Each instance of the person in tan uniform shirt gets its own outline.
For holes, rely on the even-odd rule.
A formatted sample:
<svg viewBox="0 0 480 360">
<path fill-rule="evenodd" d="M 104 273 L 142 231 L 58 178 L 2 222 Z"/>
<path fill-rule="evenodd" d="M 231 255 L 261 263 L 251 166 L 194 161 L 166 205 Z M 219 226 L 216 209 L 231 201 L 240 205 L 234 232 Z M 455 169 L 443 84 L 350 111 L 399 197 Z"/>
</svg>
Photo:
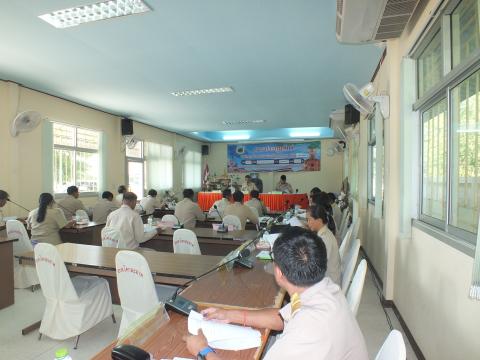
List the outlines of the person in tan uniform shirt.
<svg viewBox="0 0 480 360">
<path fill-rule="evenodd" d="M 165 204 L 157 197 L 157 191 L 153 189 L 149 189 L 147 197 L 145 197 L 140 201 L 140 205 L 143 210 L 147 215 L 149 214 L 153 214 L 156 208 L 160 208 L 164 207 Z"/>
<path fill-rule="evenodd" d="M 245 203 L 245 205 L 256 209 L 260 217 L 265 215 L 267 212 L 267 210 L 264 204 L 259 198 L 259 192 L 256 190 L 251 190 L 250 195 L 251 199 Z"/>
<path fill-rule="evenodd" d="M 313 205 L 307 213 L 307 226 L 313 231 L 322 239 L 325 244 L 327 252 L 327 269 L 326 276 L 330 277 L 331 280 L 338 285 L 341 285 L 341 264 L 339 252 L 338 243 L 335 236 L 328 228 L 327 212 L 322 205 Z"/>
<path fill-rule="evenodd" d="M 244 192 L 250 193 L 253 190 L 258 190 L 257 186 L 252 181 L 252 179 L 250 175 L 246 175 L 245 178 L 245 182 L 242 184 L 241 189 Z"/>
<path fill-rule="evenodd" d="M 55 245 L 62 243 L 59 232 L 60 229 L 72 227 L 75 223 L 75 220 L 67 221 L 63 212 L 61 209 L 54 207 L 55 203 L 53 196 L 49 193 L 41 193 L 39 200 L 39 207 L 30 212 L 27 219 L 27 225 L 31 232 L 31 240 L 33 241 L 49 243 Z"/>
<path fill-rule="evenodd" d="M 340 287 L 332 282 L 330 278 L 326 277 L 327 261 L 325 245 L 314 232 L 298 227 L 293 227 L 284 231 L 275 242 L 273 248 L 274 276 L 278 285 L 287 291 L 290 296 L 290 303 L 279 310 L 270 308 L 259 310 L 228 310 L 210 307 L 202 312 L 206 319 L 220 321 L 226 323 L 235 323 L 256 328 L 266 328 L 283 332 L 267 352 L 264 360 L 285 360 L 298 359 L 321 360 L 368 360 L 368 355 L 364 339 L 357 322 L 349 307 Z M 204 357 L 208 360 L 220 360 L 220 356 L 210 351 L 205 336 L 200 332 L 195 336 L 184 337 L 189 351 L 195 355 L 209 353 Z"/>
<path fill-rule="evenodd" d="M 174 214 L 177 218 L 181 224 L 183 224 L 184 228 L 192 230 L 196 227 L 196 220 L 205 220 L 205 215 L 197 203 L 193 202 L 194 193 L 192 189 L 184 189 L 183 193 L 184 199 L 176 204 Z"/>
<path fill-rule="evenodd" d="M 254 224 L 258 224 L 259 220 L 258 216 L 247 206 L 243 204 L 243 200 L 244 196 L 243 192 L 239 191 L 235 191 L 233 197 L 234 203 L 229 205 L 225 208 L 224 215 L 225 216 L 229 215 L 233 215 L 237 216 L 240 220 L 241 224 L 241 230 L 245 230 L 246 221 L 248 220 Z"/>
<path fill-rule="evenodd" d="M 58 202 L 58 205 L 63 211 L 67 220 L 71 220 L 75 215 L 77 210 L 83 210 L 88 213 L 88 212 L 81 200 L 78 199 L 79 193 L 78 187 L 74 186 L 67 187 L 67 196 Z"/>
<path fill-rule="evenodd" d="M 285 175 L 281 175 L 280 180 L 276 185 L 275 189 L 276 191 L 280 191 L 283 193 L 291 194 L 294 192 L 292 187 L 291 184 L 286 181 L 286 177 Z"/>
<path fill-rule="evenodd" d="M 93 210 L 93 221 L 99 223 L 105 223 L 109 214 L 119 208 L 118 202 L 113 201 L 113 195 L 110 191 L 106 191 L 102 193 L 102 198 L 94 205 Z"/>
</svg>

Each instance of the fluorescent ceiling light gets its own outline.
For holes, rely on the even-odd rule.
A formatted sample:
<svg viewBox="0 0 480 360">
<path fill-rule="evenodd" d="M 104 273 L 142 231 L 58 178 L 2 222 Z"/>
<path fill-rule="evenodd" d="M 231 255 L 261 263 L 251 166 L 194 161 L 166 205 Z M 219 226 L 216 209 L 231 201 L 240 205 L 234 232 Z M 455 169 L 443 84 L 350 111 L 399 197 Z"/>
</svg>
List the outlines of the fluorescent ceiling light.
<svg viewBox="0 0 480 360">
<path fill-rule="evenodd" d="M 223 140 L 246 140 L 250 139 L 250 135 L 248 134 L 239 134 L 233 135 L 233 134 L 231 135 L 223 135 Z"/>
<path fill-rule="evenodd" d="M 305 132 L 299 131 L 293 131 L 295 132 L 290 132 L 290 137 L 298 138 L 307 137 L 320 137 L 320 132 L 316 131 L 303 131 Z"/>
<path fill-rule="evenodd" d="M 170 94 L 177 97 L 180 96 L 190 96 L 203 95 L 212 94 L 225 93 L 234 92 L 234 91 L 233 87 L 229 86 L 217 88 L 204 89 L 186 90 L 173 92 Z"/>
<path fill-rule="evenodd" d="M 222 121 L 222 124 L 227 125 L 238 125 L 253 124 L 264 123 L 267 121 L 265 120 L 241 120 L 239 121 Z"/>
<path fill-rule="evenodd" d="M 130 15 L 144 13 L 152 10 L 141 0 L 110 0 L 82 6 L 64 9 L 45 14 L 39 16 L 39 18 L 57 28 L 64 28 L 76 26 L 85 23 Z"/>
</svg>

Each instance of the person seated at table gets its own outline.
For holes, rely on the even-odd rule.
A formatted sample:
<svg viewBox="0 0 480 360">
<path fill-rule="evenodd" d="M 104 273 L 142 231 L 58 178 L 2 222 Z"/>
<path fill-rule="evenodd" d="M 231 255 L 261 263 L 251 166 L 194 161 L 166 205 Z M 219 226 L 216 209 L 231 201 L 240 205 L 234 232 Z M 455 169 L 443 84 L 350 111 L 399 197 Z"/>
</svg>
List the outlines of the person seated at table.
<svg viewBox="0 0 480 360">
<path fill-rule="evenodd" d="M 123 241 L 125 242 L 125 247 L 129 249 L 137 249 L 141 243 L 149 240 L 159 232 L 160 232 L 160 228 L 158 228 L 145 232 L 142 219 L 138 213 L 134 211 L 137 201 L 137 196 L 132 192 L 125 192 L 123 195 L 123 200 L 120 208 L 110 213 L 107 218 L 106 225 L 107 226 L 116 228 L 121 232 Z"/>
<path fill-rule="evenodd" d="M 223 219 L 225 207 L 226 208 L 231 202 L 232 198 L 232 193 L 230 189 L 231 188 L 227 188 L 222 191 L 222 199 L 215 201 L 214 203 L 209 210 L 208 216 L 219 220 L 221 216 Z M 216 210 L 215 208 L 216 205 Z"/>
<path fill-rule="evenodd" d="M 328 227 L 335 236 L 336 232 L 336 227 L 335 222 L 333 218 L 333 212 L 332 208 L 330 204 L 330 199 L 327 193 L 323 192 L 314 195 L 311 206 L 318 205 L 322 205 L 325 209 L 327 213 Z"/>
<path fill-rule="evenodd" d="M 249 193 L 253 190 L 258 190 L 258 189 L 255 184 L 254 184 L 250 175 L 246 175 L 245 178 L 245 180 L 241 187 L 241 191 Z"/>
<path fill-rule="evenodd" d="M 291 184 L 286 181 L 286 175 L 281 175 L 280 180 L 276 185 L 275 189 L 276 191 L 280 191 L 283 193 L 291 194 L 294 192 L 292 187 Z"/>
<path fill-rule="evenodd" d="M 55 202 L 53 196 L 49 193 L 42 193 L 39 198 L 39 207 L 30 212 L 27 219 L 27 226 L 31 231 L 31 237 L 32 241 L 43 242 L 49 243 L 55 245 L 62 243 L 59 232 L 60 229 L 73 227 L 75 223 L 74 219 L 69 221 L 68 222 L 61 208 L 55 207 Z"/>
<path fill-rule="evenodd" d="M 267 210 L 264 204 L 260 199 L 259 197 L 260 193 L 256 190 L 251 190 L 250 195 L 251 199 L 245 203 L 245 205 L 256 209 L 260 217 L 264 216 L 267 212 Z"/>
<path fill-rule="evenodd" d="M 324 243 L 314 232 L 297 227 L 293 227 L 284 231 L 275 242 L 273 248 L 273 271 L 276 283 L 290 294 L 290 302 L 281 309 L 241 310 L 209 308 L 201 312 L 206 319 L 258 328 L 266 328 L 283 332 L 265 354 L 264 360 L 310 359 L 321 360 L 368 360 L 368 355 L 364 338 L 355 317 L 351 311 L 340 287 L 325 275 L 327 268 L 327 255 Z M 195 336 L 185 336 L 186 345 L 192 355 L 203 355 L 206 360 L 218 360 L 222 358 L 209 347 L 203 332 Z"/>
<path fill-rule="evenodd" d="M 155 208 L 161 208 L 165 205 L 164 204 L 157 196 L 157 191 L 153 189 L 149 189 L 147 197 L 145 197 L 140 201 L 140 205 L 143 209 L 147 215 L 152 214 L 154 213 Z"/>
<path fill-rule="evenodd" d="M 115 201 L 113 201 L 113 194 L 109 191 L 104 191 L 102 194 L 102 198 L 94 205 L 92 213 L 93 213 L 93 221 L 97 223 L 105 223 L 109 214 L 121 206 Z"/>
<path fill-rule="evenodd" d="M 263 192 L 263 182 L 258 175 L 259 174 L 254 174 L 254 176 L 252 176 L 251 180 L 255 185 L 260 194 L 261 193 Z"/>
<path fill-rule="evenodd" d="M 307 224 L 310 230 L 314 231 L 323 241 L 326 247 L 327 255 L 327 267 L 326 276 L 330 277 L 331 280 L 338 285 L 341 285 L 341 270 L 339 250 L 337 240 L 333 233 L 328 228 L 327 212 L 322 205 L 316 205 L 309 208 L 307 212 Z"/>
<path fill-rule="evenodd" d="M 205 215 L 201 209 L 198 204 L 193 201 L 194 195 L 194 191 L 191 189 L 183 189 L 183 195 L 184 199 L 176 204 L 174 214 L 177 218 L 181 224 L 183 224 L 184 228 L 192 230 L 195 228 L 197 220 L 205 220 Z"/>
<path fill-rule="evenodd" d="M 0 208 L 5 206 L 9 198 L 9 194 L 5 191 L 4 190 L 0 190 Z"/>
<path fill-rule="evenodd" d="M 120 204 L 122 204 L 123 198 L 124 193 L 127 192 L 127 187 L 124 185 L 119 185 L 117 190 L 118 194 L 115 196 L 115 200 Z"/>
<path fill-rule="evenodd" d="M 74 186 L 69 186 L 67 189 L 67 196 L 59 201 L 58 200 L 58 205 L 63 211 L 67 220 L 71 220 L 75 215 L 77 210 L 83 210 L 88 213 L 88 212 L 84 205 L 82 201 L 78 199 L 79 197 L 79 191 L 78 187 Z"/>
<path fill-rule="evenodd" d="M 316 187 L 315 187 L 311 189 L 309 195 L 309 204 L 312 205 L 313 203 L 313 199 L 317 194 L 321 193 L 321 192 L 320 188 Z"/>
<path fill-rule="evenodd" d="M 233 197 L 234 203 L 229 205 L 225 208 L 224 215 L 225 216 L 229 215 L 233 215 L 237 216 L 240 220 L 241 224 L 241 230 L 244 230 L 247 220 L 254 224 L 258 224 L 259 220 L 258 216 L 247 206 L 243 203 L 244 195 L 242 191 L 237 191 L 233 193 Z"/>
</svg>

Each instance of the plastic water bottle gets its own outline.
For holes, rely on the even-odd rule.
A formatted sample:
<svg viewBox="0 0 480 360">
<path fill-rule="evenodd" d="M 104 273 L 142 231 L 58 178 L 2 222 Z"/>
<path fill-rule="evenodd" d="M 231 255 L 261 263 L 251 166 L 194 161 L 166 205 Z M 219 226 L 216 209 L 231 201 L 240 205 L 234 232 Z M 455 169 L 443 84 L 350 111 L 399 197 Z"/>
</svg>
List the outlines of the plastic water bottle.
<svg viewBox="0 0 480 360">
<path fill-rule="evenodd" d="M 147 221 L 150 228 L 152 226 L 153 222 L 153 215 L 151 215 L 150 217 L 149 215 L 148 221 Z"/>
<path fill-rule="evenodd" d="M 55 353 L 55 360 L 73 360 L 71 356 L 69 355 L 68 350 L 67 348 L 59 348 L 61 349 L 57 349 Z"/>
</svg>

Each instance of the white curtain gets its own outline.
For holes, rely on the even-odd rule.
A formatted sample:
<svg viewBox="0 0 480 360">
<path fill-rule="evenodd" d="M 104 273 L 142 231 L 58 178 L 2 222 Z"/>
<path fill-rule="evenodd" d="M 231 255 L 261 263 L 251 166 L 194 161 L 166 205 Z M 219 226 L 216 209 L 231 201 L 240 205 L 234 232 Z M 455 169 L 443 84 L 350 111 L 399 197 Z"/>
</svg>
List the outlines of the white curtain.
<svg viewBox="0 0 480 360">
<path fill-rule="evenodd" d="M 107 173 L 108 175 L 107 169 L 108 165 L 107 150 L 107 142 L 106 135 L 104 132 L 100 132 L 99 155 L 99 171 L 98 188 L 99 196 L 102 192 L 107 190 Z"/>
<path fill-rule="evenodd" d="M 146 179 L 147 189 L 164 190 L 171 189 L 173 184 L 173 150 L 172 146 L 158 144 L 146 141 L 145 146 Z"/>
<path fill-rule="evenodd" d="M 201 175 L 202 171 L 201 166 L 201 153 L 193 151 L 187 151 L 185 156 L 184 165 L 184 187 L 186 188 L 199 189 L 201 186 Z"/>
<path fill-rule="evenodd" d="M 42 191 L 54 194 L 53 173 L 53 123 L 50 121 L 44 121 L 42 128 Z"/>
</svg>

